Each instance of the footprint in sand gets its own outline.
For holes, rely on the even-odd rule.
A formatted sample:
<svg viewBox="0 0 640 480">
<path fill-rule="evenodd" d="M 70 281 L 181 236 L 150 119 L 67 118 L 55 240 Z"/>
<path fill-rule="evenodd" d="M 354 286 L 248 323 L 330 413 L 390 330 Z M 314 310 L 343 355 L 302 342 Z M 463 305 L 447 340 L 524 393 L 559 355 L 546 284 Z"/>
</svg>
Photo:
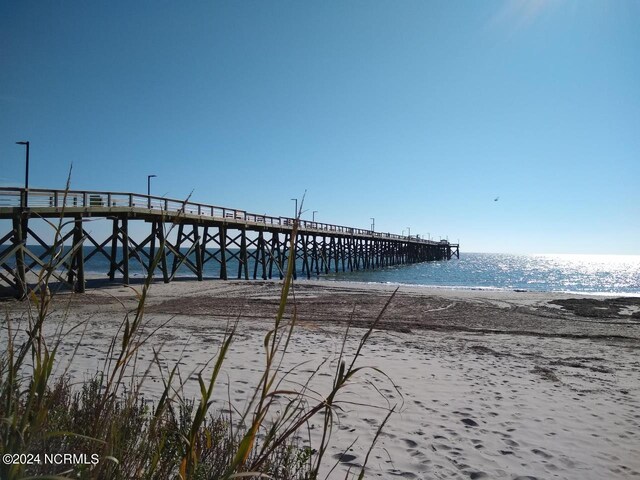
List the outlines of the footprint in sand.
<svg viewBox="0 0 640 480">
<path fill-rule="evenodd" d="M 397 477 L 399 477 L 409 479 L 414 479 L 418 478 L 414 473 L 410 472 L 406 472 L 395 469 L 393 470 L 388 470 L 387 472 L 391 475 Z"/>
<path fill-rule="evenodd" d="M 471 480 L 477 480 L 487 478 L 489 478 L 488 474 L 482 471 L 473 471 L 475 472 L 470 472 L 468 473 Z"/>
<path fill-rule="evenodd" d="M 432 450 L 435 451 L 441 450 L 446 451 L 450 451 L 451 449 L 451 447 L 445 444 L 432 444 Z"/>
<path fill-rule="evenodd" d="M 403 439 L 403 440 L 409 448 L 415 448 L 418 446 L 417 442 L 414 441 L 410 439 Z"/>
<path fill-rule="evenodd" d="M 532 449 L 531 452 L 542 457 L 548 460 L 549 459 L 553 458 L 553 455 L 550 454 L 540 449 Z"/>
<path fill-rule="evenodd" d="M 340 453 L 333 455 L 334 456 L 332 457 L 338 460 L 342 463 L 346 463 L 351 462 L 357 458 L 356 456 L 351 454 L 345 453 Z"/>
</svg>

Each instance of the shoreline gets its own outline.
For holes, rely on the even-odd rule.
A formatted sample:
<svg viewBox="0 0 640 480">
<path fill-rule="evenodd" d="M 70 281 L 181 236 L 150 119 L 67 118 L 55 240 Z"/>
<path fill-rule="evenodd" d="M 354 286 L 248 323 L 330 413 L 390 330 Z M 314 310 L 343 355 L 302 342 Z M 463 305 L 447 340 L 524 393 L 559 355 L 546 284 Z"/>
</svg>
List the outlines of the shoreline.
<svg viewBox="0 0 640 480">
<path fill-rule="evenodd" d="M 299 282 L 320 283 L 334 283 L 350 285 L 374 285 L 387 286 L 391 288 L 398 287 L 423 288 L 437 290 L 451 290 L 455 291 L 460 290 L 499 292 L 532 293 L 555 295 L 565 295 L 608 297 L 640 297 L 640 289 L 636 292 L 585 291 L 573 290 L 541 290 L 511 287 L 478 286 L 434 285 L 409 283 L 374 281 L 362 281 L 342 279 L 329 279 L 325 277 L 310 278 L 310 279 L 300 277 L 295 281 Z M 203 281 L 272 281 L 276 282 L 281 280 L 276 278 L 270 279 L 252 279 L 248 280 L 240 279 L 236 279 L 222 280 L 218 278 L 205 276 Z M 88 273 L 87 279 L 97 280 L 104 279 L 104 273 Z M 175 278 L 184 281 L 188 280 L 197 281 L 196 275 L 184 275 Z M 146 277 L 140 274 L 134 274 L 131 279 L 140 281 Z M 155 282 L 159 281 L 157 276 Z"/>
<path fill-rule="evenodd" d="M 583 291 L 569 290 L 539 290 L 514 287 L 472 286 L 440 285 L 432 285 L 411 283 L 364 281 L 341 279 L 331 279 L 320 277 L 310 279 L 299 277 L 296 282 L 322 285 L 327 284 L 335 284 L 347 286 L 369 285 L 392 288 L 401 287 L 420 289 L 434 290 L 434 293 L 442 291 L 505 292 L 536 294 L 553 296 L 558 295 L 563 295 L 595 297 L 619 297 L 640 298 L 640 290 L 636 292 Z M 122 274 L 117 274 L 113 282 L 109 281 L 106 274 L 99 272 L 85 272 L 86 283 L 93 284 L 94 289 L 96 283 L 102 286 L 117 286 L 122 278 Z M 239 279 L 231 278 L 227 280 L 223 280 L 216 277 L 209 277 L 205 276 L 201 282 L 281 282 L 279 278 L 267 279 Z M 144 282 L 146 275 L 133 272 L 130 277 L 130 284 L 135 286 Z M 175 277 L 172 282 L 183 282 L 190 281 L 198 283 L 196 275 L 181 275 Z M 162 277 L 156 276 L 153 283 L 157 285 L 162 283 Z M 32 275 L 32 282 L 36 278 Z"/>
</svg>

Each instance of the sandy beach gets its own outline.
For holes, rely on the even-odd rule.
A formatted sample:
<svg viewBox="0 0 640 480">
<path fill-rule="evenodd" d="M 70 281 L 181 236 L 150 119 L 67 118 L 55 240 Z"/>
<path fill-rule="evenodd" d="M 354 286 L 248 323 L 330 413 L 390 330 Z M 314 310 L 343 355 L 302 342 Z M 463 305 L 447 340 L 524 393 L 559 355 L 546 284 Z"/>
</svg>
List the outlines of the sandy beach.
<svg viewBox="0 0 640 480">
<path fill-rule="evenodd" d="M 388 378 L 371 369 L 358 376 L 355 383 L 340 394 L 341 401 L 325 472 L 338 462 L 329 479 L 344 478 L 349 468 L 357 471 L 388 408 L 396 407 L 369 458 L 367 478 L 443 479 L 617 479 L 640 478 L 640 298 L 583 297 L 565 294 L 471 290 L 453 290 L 400 286 L 369 340 L 358 363 L 381 369 Z M 238 321 L 238 333 L 224 367 L 224 379 L 216 397 L 215 408 L 228 409 L 229 398 L 237 409 L 244 404 L 260 376 L 264 362 L 263 339 L 272 326 L 280 292 L 280 282 L 204 281 L 185 280 L 152 286 L 146 308 L 147 332 L 165 324 L 140 351 L 137 365 L 143 370 L 153 357 L 152 348 L 159 349 L 167 366 L 180 361 L 182 377 L 190 378 L 215 355 L 229 323 Z M 347 358 L 354 354 L 361 337 L 397 288 L 386 285 L 301 280 L 295 284 L 295 301 L 289 303 L 289 316 L 295 307 L 298 323 L 293 342 L 282 366 L 284 372 L 296 367 L 283 381 L 290 387 L 298 387 L 319 367 L 309 387 L 319 399 L 330 389 L 338 355 L 348 325 Z M 55 295 L 49 328 L 86 322 L 87 330 L 77 329 L 67 336 L 62 352 L 69 358 L 77 341 L 82 343 L 68 371 L 76 379 L 86 378 L 101 368 L 109 344 L 126 311 L 136 306 L 134 289 L 118 285 L 91 288 L 101 282 L 91 281 L 86 295 Z M 152 367 L 145 383 L 145 395 L 151 399 L 162 389 L 161 374 Z M 24 304 L 8 299 L 1 304 L 16 322 L 23 314 Z M 185 391 L 196 396 L 197 381 L 186 382 Z"/>
</svg>

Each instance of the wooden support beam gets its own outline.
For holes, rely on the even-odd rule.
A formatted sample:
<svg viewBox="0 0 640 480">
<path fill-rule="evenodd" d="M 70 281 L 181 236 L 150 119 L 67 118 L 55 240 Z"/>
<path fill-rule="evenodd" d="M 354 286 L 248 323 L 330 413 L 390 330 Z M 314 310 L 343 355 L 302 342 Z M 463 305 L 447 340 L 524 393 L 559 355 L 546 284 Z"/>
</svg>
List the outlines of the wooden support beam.
<svg viewBox="0 0 640 480">
<path fill-rule="evenodd" d="M 74 222 L 73 246 L 76 250 L 76 251 L 72 258 L 72 267 L 69 271 L 70 282 L 73 286 L 75 292 L 84 294 L 85 290 L 84 247 L 83 238 L 84 240 L 84 234 L 82 217 L 76 217 Z M 73 276 L 74 270 L 76 275 L 75 282 Z"/>
<path fill-rule="evenodd" d="M 328 256 L 329 256 L 328 261 L 328 270 L 331 270 L 333 265 L 333 270 L 337 273 L 339 268 L 338 261 L 338 248 L 336 244 L 336 237 L 331 236 L 329 243 Z"/>
<path fill-rule="evenodd" d="M 121 228 L 122 238 L 123 266 L 123 281 L 124 285 L 129 285 L 130 281 L 129 274 L 129 253 L 130 255 L 129 246 L 128 223 L 128 218 L 125 217 L 121 219 L 122 224 Z"/>
<path fill-rule="evenodd" d="M 296 258 L 295 241 L 294 242 L 294 250 L 295 251 L 291 252 L 291 236 L 289 232 L 286 232 L 284 238 L 282 245 L 282 263 L 280 267 L 280 278 L 282 279 L 284 278 L 284 274 L 288 266 L 289 256 L 293 255 L 294 263 Z M 296 269 L 294 265 L 293 274 L 293 278 L 296 279 Z"/>
<path fill-rule="evenodd" d="M 282 258 L 283 254 L 282 250 L 282 245 L 280 241 L 279 233 L 275 231 L 272 232 L 271 246 L 271 250 L 269 262 L 269 279 L 273 278 L 273 267 L 275 262 L 276 267 L 278 270 L 280 278 L 283 278 L 282 271 L 282 264 L 283 266 Z"/>
<path fill-rule="evenodd" d="M 193 227 L 193 245 L 195 252 L 195 257 L 197 273 L 197 277 L 199 281 L 203 281 L 203 258 L 200 240 L 199 231 L 199 227 L 195 224 L 191 227 Z"/>
<path fill-rule="evenodd" d="M 342 272 L 346 272 L 346 260 L 345 243 L 346 239 L 343 237 L 338 237 L 337 241 L 338 243 L 338 249 L 341 266 Z"/>
<path fill-rule="evenodd" d="M 178 231 L 176 240 L 176 244 L 172 252 L 173 254 L 173 259 L 171 271 L 171 278 L 173 278 L 179 267 L 182 254 L 181 251 L 181 246 L 183 241 L 184 233 L 184 225 L 181 221 L 178 226 Z"/>
<path fill-rule="evenodd" d="M 322 242 L 320 252 L 320 257 L 321 269 L 324 274 L 328 274 L 328 244 L 326 235 L 322 235 Z"/>
<path fill-rule="evenodd" d="M 317 239 L 317 235 L 313 233 L 312 238 L 312 245 L 311 260 L 311 264 L 310 269 L 315 272 L 316 276 L 319 276 L 319 268 L 318 255 L 319 253 Z"/>
<path fill-rule="evenodd" d="M 246 233 L 246 229 L 242 227 L 240 236 L 241 240 L 240 247 L 238 269 L 238 279 L 242 279 L 242 274 L 244 274 L 244 279 L 247 280 L 249 279 L 248 268 L 247 243 Z"/>
<path fill-rule="evenodd" d="M 256 242 L 255 262 L 254 265 L 253 278 L 256 279 L 258 270 L 260 267 L 262 271 L 261 278 L 265 280 L 267 279 L 267 270 L 266 249 L 265 245 L 264 234 L 262 230 L 259 230 Z"/>
<path fill-rule="evenodd" d="M 111 242 L 110 263 L 109 278 L 112 282 L 114 280 L 115 276 L 117 256 L 118 237 L 119 235 L 118 224 L 119 220 L 116 216 L 113 220 Z"/>
<path fill-rule="evenodd" d="M 154 220 L 151 224 L 151 237 L 149 251 L 150 262 L 149 263 L 148 273 L 152 279 L 154 277 L 156 266 L 157 268 L 156 253 L 157 227 L 158 222 Z"/>
<path fill-rule="evenodd" d="M 37 256 L 39 260 L 46 263 L 45 259 L 50 256 L 50 260 L 53 255 L 60 254 L 64 249 L 64 244 L 73 234 L 73 229 L 60 238 L 56 238 L 56 242 L 51 246 L 49 246 L 45 243 L 35 234 L 34 237 L 41 245 L 45 251 L 41 254 Z M 32 271 L 37 264 L 39 263 L 34 260 L 29 263 L 25 263 L 25 268 L 26 272 Z M 27 232 L 29 233 L 32 231 L 28 228 Z M 26 239 L 25 244 L 26 246 Z"/>
<path fill-rule="evenodd" d="M 26 297 L 28 289 L 26 279 L 24 249 L 26 239 L 24 235 L 24 224 L 20 215 L 15 215 L 13 218 L 13 243 L 16 248 L 15 253 L 16 264 L 14 282 L 17 287 L 17 298 L 22 299 Z"/>
<path fill-rule="evenodd" d="M 167 262 L 167 258 L 166 237 L 164 227 L 165 223 L 160 221 L 156 223 L 156 234 L 159 242 L 160 254 L 160 261 L 164 284 L 169 283 L 170 279 Z"/>
<path fill-rule="evenodd" d="M 227 236 L 226 227 L 220 224 L 219 229 L 219 235 L 220 257 L 220 278 L 226 281 L 228 277 L 227 274 L 226 249 L 227 241 Z"/>
<path fill-rule="evenodd" d="M 302 248 L 302 261 L 303 259 L 302 270 L 303 274 L 306 273 L 307 279 L 311 279 L 311 271 L 309 259 L 309 236 L 304 234 L 297 235 L 299 236 Z"/>
</svg>

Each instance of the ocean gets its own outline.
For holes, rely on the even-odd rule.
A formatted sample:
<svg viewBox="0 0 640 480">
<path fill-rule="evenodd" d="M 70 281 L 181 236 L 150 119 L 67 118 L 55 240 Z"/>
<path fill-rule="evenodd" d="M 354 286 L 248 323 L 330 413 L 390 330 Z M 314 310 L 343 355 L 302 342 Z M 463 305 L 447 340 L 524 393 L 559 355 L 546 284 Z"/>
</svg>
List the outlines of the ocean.
<svg viewBox="0 0 640 480">
<path fill-rule="evenodd" d="M 402 284 L 461 289 L 483 289 L 549 292 L 569 292 L 595 294 L 608 294 L 640 296 L 640 255 L 527 255 L 461 252 L 460 258 L 447 261 L 389 267 L 372 270 L 332 273 L 313 277 L 327 280 L 395 284 Z M 85 269 L 88 274 L 106 276 L 109 269 L 109 260 L 102 255 L 95 255 L 86 262 Z M 219 278 L 219 263 L 211 260 L 205 264 L 205 276 L 209 278 Z M 146 271 L 133 258 L 130 263 L 130 274 L 133 278 L 144 276 Z M 229 278 L 236 278 L 238 273 L 238 262 L 229 261 L 227 268 Z M 195 276 L 184 264 L 178 271 L 177 276 Z M 300 272 L 302 267 L 300 262 L 297 266 L 300 280 L 304 279 Z M 253 276 L 254 267 L 250 261 L 249 275 Z M 274 278 L 277 278 L 277 270 L 274 265 Z M 258 269 L 258 279 L 262 273 Z"/>
<path fill-rule="evenodd" d="M 574 255 L 570 254 L 552 255 L 525 255 L 490 253 L 469 253 L 461 252 L 460 259 L 442 262 L 434 262 L 387 268 L 372 272 L 358 272 L 328 275 L 328 279 L 418 285 L 448 288 L 505 290 L 602 294 L 614 294 L 640 296 L 640 255 Z"/>
</svg>

